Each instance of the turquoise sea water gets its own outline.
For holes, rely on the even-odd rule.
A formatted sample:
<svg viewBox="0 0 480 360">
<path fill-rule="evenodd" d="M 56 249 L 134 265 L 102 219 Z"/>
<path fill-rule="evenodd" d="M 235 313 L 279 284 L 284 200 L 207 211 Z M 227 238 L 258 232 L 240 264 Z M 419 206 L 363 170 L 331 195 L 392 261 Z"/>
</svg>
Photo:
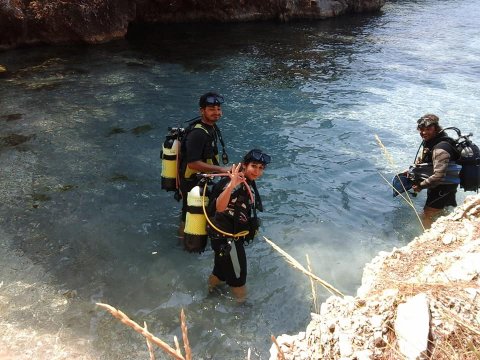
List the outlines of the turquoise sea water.
<svg viewBox="0 0 480 360">
<path fill-rule="evenodd" d="M 103 359 L 148 359 L 143 339 L 94 306 L 99 300 L 117 307 L 173 345 L 173 335 L 180 337 L 179 309 L 185 309 L 195 359 L 244 359 L 250 347 L 253 359 L 267 359 L 271 334 L 303 332 L 313 310 L 309 280 L 286 263 L 261 237 L 265 235 L 305 265 L 307 253 L 315 273 L 346 294 L 354 295 L 361 280 L 362 268 L 376 253 L 404 245 L 422 231 L 413 210 L 393 195 L 381 175 L 389 179 L 413 160 L 420 140 L 415 128 L 417 118 L 430 111 L 439 115 L 442 123 L 470 131 L 480 140 L 479 100 L 480 92 L 479 0 L 455 1 L 390 1 L 380 13 L 313 22 L 214 25 L 180 25 L 151 28 L 145 34 L 134 30 L 126 40 L 97 46 L 28 48 L 0 53 L 0 62 L 12 71 L 11 77 L 0 79 L 0 138 L 16 133 L 30 138 L 18 146 L 0 148 L 3 173 L 0 177 L 2 232 L 13 237 L 12 249 L 19 249 L 48 274 L 48 286 L 57 291 L 70 288 L 78 293 L 62 315 L 62 326 L 71 329 Z M 236 306 L 227 290 L 208 296 L 205 283 L 214 261 L 211 249 L 200 255 L 186 254 L 177 244 L 176 231 L 180 207 L 171 194 L 160 190 L 159 150 L 167 129 L 197 115 L 198 95 L 210 89 L 218 90 L 226 98 L 221 126 L 231 160 L 237 162 L 245 151 L 258 146 L 274 157 L 259 185 L 266 209 L 259 238 L 247 248 L 249 300 L 245 306 Z M 44 310 L 31 305 L 26 314 L 4 313 L 4 321 L 22 320 L 23 326 L 39 326 L 35 314 Z M 378 135 L 394 162 L 388 161 L 374 137 Z M 425 193 L 414 201 L 419 211 L 423 205 Z M 10 181 L 17 169 L 24 169 L 17 181 Z M 330 295 L 319 287 L 319 301 Z M 460 192 L 459 203 L 468 194 Z"/>
</svg>

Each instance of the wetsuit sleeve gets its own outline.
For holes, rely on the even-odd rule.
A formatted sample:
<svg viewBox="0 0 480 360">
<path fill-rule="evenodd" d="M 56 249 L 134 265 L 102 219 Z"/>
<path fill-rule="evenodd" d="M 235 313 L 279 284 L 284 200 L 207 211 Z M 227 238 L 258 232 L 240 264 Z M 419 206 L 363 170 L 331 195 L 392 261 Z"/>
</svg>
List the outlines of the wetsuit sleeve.
<svg viewBox="0 0 480 360">
<path fill-rule="evenodd" d="M 421 188 L 431 188 L 436 186 L 440 184 L 445 177 L 447 172 L 448 165 L 450 160 L 450 156 L 449 152 L 441 148 L 433 149 L 432 157 L 433 165 L 433 175 L 429 177 L 420 183 Z"/>
<path fill-rule="evenodd" d="M 186 163 L 202 160 L 203 162 L 205 154 L 204 154 L 206 146 L 208 143 L 209 137 L 204 130 L 200 129 L 193 129 L 187 137 L 186 142 Z"/>
</svg>

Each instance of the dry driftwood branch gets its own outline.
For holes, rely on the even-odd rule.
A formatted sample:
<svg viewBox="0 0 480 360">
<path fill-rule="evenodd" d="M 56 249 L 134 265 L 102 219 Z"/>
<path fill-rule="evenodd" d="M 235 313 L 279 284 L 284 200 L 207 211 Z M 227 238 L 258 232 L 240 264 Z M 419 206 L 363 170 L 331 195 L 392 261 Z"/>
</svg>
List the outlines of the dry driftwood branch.
<svg viewBox="0 0 480 360">
<path fill-rule="evenodd" d="M 186 321 L 184 313 L 184 311 L 182 308 L 181 313 L 181 325 L 182 333 L 184 344 L 185 354 L 186 360 L 191 360 L 191 351 L 189 343 L 187 330 Z"/>
<path fill-rule="evenodd" d="M 274 335 L 271 335 L 271 339 L 273 343 L 274 343 L 276 347 L 278 352 L 277 359 L 280 360 L 285 360 L 285 356 L 278 343 Z"/>
<path fill-rule="evenodd" d="M 126 314 L 110 305 L 102 303 L 95 303 L 99 306 L 110 312 L 112 316 L 116 318 L 126 325 L 132 328 L 137 332 L 141 334 L 153 343 L 158 346 L 177 360 L 186 360 L 182 355 L 177 353 L 176 350 L 171 347 L 163 341 L 152 334 L 143 328 L 135 322 L 129 318 Z"/>
<path fill-rule="evenodd" d="M 146 341 L 150 357 L 150 360 L 155 360 L 154 352 L 153 347 L 151 341 L 147 338 L 146 337 Z M 148 331 L 147 323 L 144 320 L 144 327 L 145 331 Z"/>
<path fill-rule="evenodd" d="M 178 341 L 177 336 L 174 336 L 174 341 L 177 353 L 180 355 L 181 355 L 181 353 L 180 346 Z"/>
</svg>

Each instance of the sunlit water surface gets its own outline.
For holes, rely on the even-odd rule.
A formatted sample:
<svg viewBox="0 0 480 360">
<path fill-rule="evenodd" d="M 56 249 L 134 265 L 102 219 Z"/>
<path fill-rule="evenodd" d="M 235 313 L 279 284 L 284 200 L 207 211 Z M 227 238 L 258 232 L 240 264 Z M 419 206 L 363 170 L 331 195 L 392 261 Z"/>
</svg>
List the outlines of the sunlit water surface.
<svg viewBox="0 0 480 360">
<path fill-rule="evenodd" d="M 308 254 L 314 272 L 346 294 L 353 295 L 361 282 L 362 266 L 380 251 L 402 246 L 422 232 L 412 208 L 393 196 L 386 180 L 412 162 L 419 144 L 415 120 L 428 111 L 440 115 L 443 125 L 454 125 L 479 136 L 480 58 L 479 1 L 390 1 L 380 13 L 314 22 L 222 25 L 172 26 L 150 29 L 148 34 L 133 33 L 128 40 L 92 47 L 50 47 L 0 52 L 0 63 L 12 70 L 12 76 L 0 80 L 0 136 L 18 134 L 31 137 L 21 145 L 0 148 L 2 197 L 1 213 L 3 234 L 13 239 L 9 244 L 44 269 L 52 292 L 75 290 L 77 294 L 65 309 L 61 326 L 72 329 L 79 338 L 85 338 L 101 359 L 148 359 L 143 339 L 94 306 L 99 301 L 116 306 L 172 345 L 174 335 L 180 338 L 179 314 L 182 307 L 187 315 L 190 342 L 196 359 L 244 359 L 250 347 L 253 359 L 267 359 L 271 334 L 303 332 L 313 310 L 309 280 L 293 268 L 261 238 L 268 237 L 305 265 Z M 197 96 L 212 88 L 225 95 L 224 116 L 220 122 L 231 160 L 237 162 L 245 151 L 258 146 L 274 157 L 259 184 L 266 210 L 259 238 L 247 248 L 249 298 L 244 306 L 236 306 L 226 289 L 208 296 L 205 283 L 212 267 L 213 251 L 194 256 L 181 251 L 176 234 L 180 207 L 171 194 L 160 190 L 159 150 L 167 129 L 197 115 Z M 14 322 L 20 319 L 25 327 L 38 325 L 35 314 L 44 310 L 31 305 L 27 314 L 5 313 L 4 320 Z M 426 195 L 422 193 L 414 202 L 420 211 Z M 377 134 L 391 158 L 386 157 L 376 140 Z M 319 302 L 330 295 L 319 287 Z M 468 194 L 459 192 L 460 204 Z"/>
</svg>

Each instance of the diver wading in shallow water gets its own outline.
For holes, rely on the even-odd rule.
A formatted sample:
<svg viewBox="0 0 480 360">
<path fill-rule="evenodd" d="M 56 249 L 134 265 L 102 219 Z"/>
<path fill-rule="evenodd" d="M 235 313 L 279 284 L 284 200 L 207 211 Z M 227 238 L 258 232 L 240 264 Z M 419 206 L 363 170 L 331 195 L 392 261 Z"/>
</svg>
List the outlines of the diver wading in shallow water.
<svg viewBox="0 0 480 360">
<path fill-rule="evenodd" d="M 439 117 L 433 114 L 426 114 L 417 121 L 417 129 L 423 141 L 423 148 L 422 152 L 415 162 L 416 164 L 425 163 L 433 164 L 433 174 L 419 183 L 412 186 L 412 189 L 417 193 L 423 189 L 427 189 L 427 199 L 424 207 L 423 220 L 425 228 L 430 228 L 434 216 L 438 214 L 441 210 L 449 206 L 457 206 L 456 197 L 457 188 L 460 182 L 459 177 L 455 179 L 455 183 L 447 184 L 443 183 L 446 177 L 449 163 L 455 163 L 459 156 L 455 146 L 455 141 L 447 135 L 439 124 Z"/>
<path fill-rule="evenodd" d="M 210 293 L 217 286 L 225 282 L 230 288 L 237 301 L 241 303 L 245 301 L 247 292 L 246 290 L 247 262 L 244 244 L 253 240 L 259 227 L 259 220 L 257 216 L 257 211 L 263 211 L 261 199 L 257 189 L 255 181 L 262 176 L 266 166 L 271 160 L 270 156 L 257 149 L 253 149 L 245 155 L 242 162 L 237 165 L 232 165 L 231 171 L 213 187 L 209 200 L 209 218 L 208 232 L 214 252 L 214 267 L 208 281 L 208 286 Z"/>
<path fill-rule="evenodd" d="M 417 129 L 423 140 L 416 155 L 414 163 L 408 170 L 394 176 L 392 183 L 394 197 L 411 189 L 415 190 L 412 196 L 414 196 L 423 189 L 427 189 L 427 199 L 424 207 L 423 220 L 424 228 L 430 227 L 434 217 L 439 214 L 441 210 L 449 206 L 456 206 L 456 194 L 458 186 L 466 191 L 474 191 L 478 193 L 480 186 L 480 149 L 471 139 L 472 133 L 462 135 L 461 131 L 455 127 L 442 128 L 439 124 L 439 117 L 433 114 L 426 114 L 417 120 Z M 454 139 L 447 135 L 446 130 L 454 130 L 458 138 Z M 422 152 L 417 157 L 421 148 Z"/>
<path fill-rule="evenodd" d="M 200 252 L 204 251 L 207 241 L 206 230 L 204 226 L 198 225 L 197 218 L 203 216 L 199 213 L 198 206 L 196 209 L 188 204 L 189 193 L 193 188 L 197 186 L 199 180 L 197 176 L 198 173 L 215 173 L 229 171 L 229 167 L 220 166 L 219 161 L 218 141 L 220 141 L 222 148 L 222 162 L 225 166 L 228 162 L 228 157 L 225 151 L 223 140 L 219 129 L 216 124 L 222 115 L 222 105 L 224 101 L 222 96 L 214 92 L 207 92 L 200 97 L 199 101 L 200 115 L 200 119 L 192 123 L 185 131 L 185 135 L 181 142 L 180 153 L 180 160 L 178 166 L 178 172 L 180 192 L 182 199 L 182 208 L 181 221 L 179 227 L 179 235 L 182 240 L 184 249 L 189 252 Z M 189 213 L 191 221 L 186 221 Z M 203 227 L 201 230 L 199 226 Z"/>
<path fill-rule="evenodd" d="M 429 228 L 435 216 L 439 214 L 441 210 L 449 206 L 457 206 L 456 197 L 457 188 L 460 182 L 459 175 L 460 168 L 456 163 L 459 157 L 454 140 L 446 135 L 439 123 L 439 117 L 433 114 L 426 114 L 417 120 L 417 129 L 422 139 L 422 151 L 415 161 L 415 165 L 426 164 L 431 167 L 429 176 L 418 182 L 413 184 L 412 189 L 417 193 L 427 188 L 427 196 L 422 217 L 422 221 L 425 228 Z"/>
</svg>

